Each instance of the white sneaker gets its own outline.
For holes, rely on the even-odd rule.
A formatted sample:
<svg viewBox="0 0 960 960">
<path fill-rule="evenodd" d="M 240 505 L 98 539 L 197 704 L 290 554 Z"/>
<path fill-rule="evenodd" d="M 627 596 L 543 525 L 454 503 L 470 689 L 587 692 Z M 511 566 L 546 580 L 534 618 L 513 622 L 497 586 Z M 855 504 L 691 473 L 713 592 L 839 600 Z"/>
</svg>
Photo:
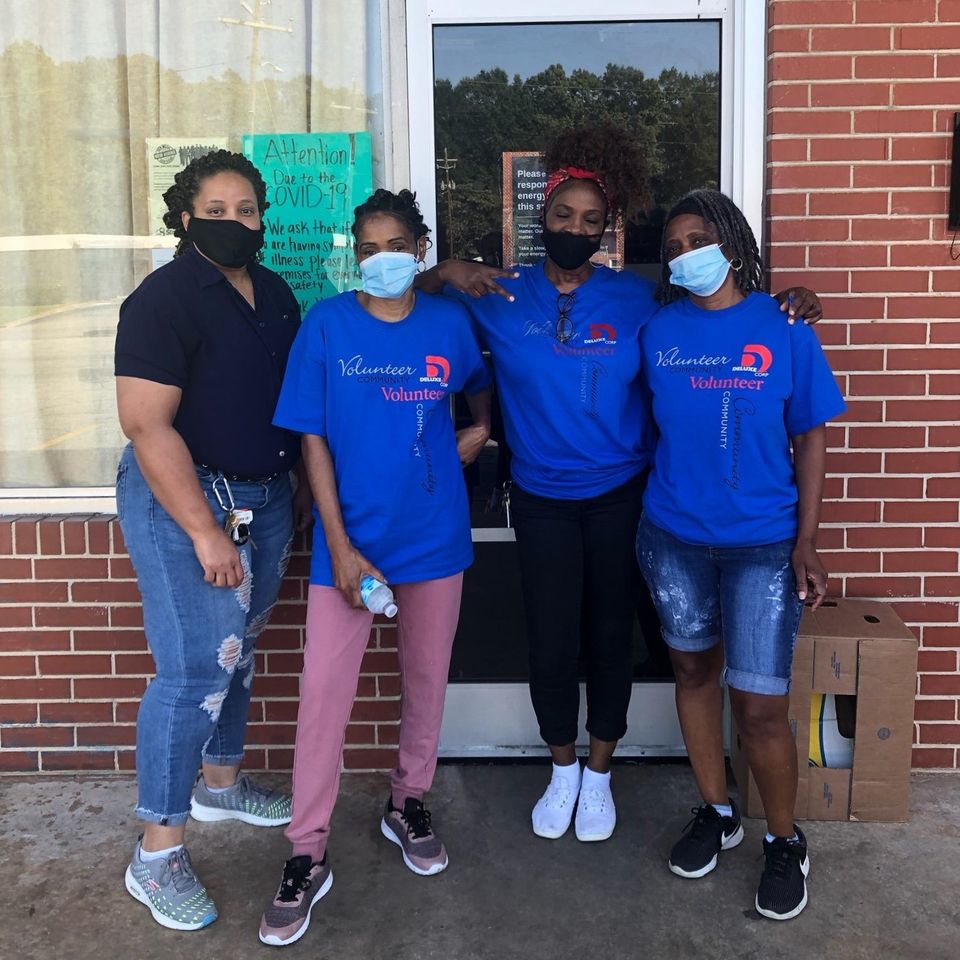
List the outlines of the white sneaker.
<svg viewBox="0 0 960 960">
<path fill-rule="evenodd" d="M 576 812 L 575 827 L 577 839 L 585 842 L 602 841 L 611 837 L 616 825 L 616 810 L 610 786 L 609 774 L 599 775 L 588 769 L 584 773 Z"/>
<path fill-rule="evenodd" d="M 546 790 L 533 809 L 532 814 L 532 827 L 535 834 L 543 838 L 552 839 L 560 838 L 567 830 L 573 817 L 580 784 L 580 767 L 578 761 L 571 768 L 554 766 L 551 780 Z"/>
</svg>

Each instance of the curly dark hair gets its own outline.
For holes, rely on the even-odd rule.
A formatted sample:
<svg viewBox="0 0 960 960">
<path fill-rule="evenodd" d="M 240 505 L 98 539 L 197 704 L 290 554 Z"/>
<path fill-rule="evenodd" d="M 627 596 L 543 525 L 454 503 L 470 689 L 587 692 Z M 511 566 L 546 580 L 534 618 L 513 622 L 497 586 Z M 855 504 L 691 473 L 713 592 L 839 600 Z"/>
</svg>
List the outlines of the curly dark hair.
<svg viewBox="0 0 960 960">
<path fill-rule="evenodd" d="M 737 286 L 746 294 L 764 289 L 764 269 L 756 240 L 749 224 L 742 212 L 730 198 L 717 190 L 702 189 L 689 192 L 674 205 L 667 215 L 661 240 L 661 276 L 655 295 L 660 304 L 667 304 L 687 296 L 687 290 L 670 282 L 671 273 L 665 251 L 666 229 L 672 219 L 684 214 L 697 215 L 715 226 L 721 243 L 736 257 L 742 261 L 742 266 L 735 271 Z"/>
<path fill-rule="evenodd" d="M 649 200 L 646 160 L 642 150 L 635 138 L 626 130 L 608 121 L 603 121 L 571 129 L 557 136 L 544 152 L 545 165 L 549 172 L 568 166 L 574 166 L 597 172 L 604 180 L 611 207 L 607 215 L 622 214 L 626 220 L 635 220 L 641 215 Z"/>
<path fill-rule="evenodd" d="M 174 184 L 162 195 L 168 209 L 163 216 L 163 222 L 180 239 L 174 255 L 181 256 L 190 246 L 181 218 L 182 212 L 194 213 L 193 204 L 204 180 L 221 172 L 234 172 L 246 178 L 253 188 L 261 217 L 270 205 L 266 199 L 266 185 L 261 174 L 254 164 L 244 155 L 220 149 L 194 159 L 181 171 L 175 175 Z M 258 252 L 256 259 L 262 260 L 262 252 Z"/>
<path fill-rule="evenodd" d="M 354 220 L 351 230 L 356 241 L 359 237 L 359 232 L 364 221 L 373 215 L 384 214 L 390 215 L 406 226 L 416 241 L 430 233 L 430 229 L 425 223 L 414 193 L 404 188 L 396 194 L 381 188 L 354 210 Z"/>
</svg>

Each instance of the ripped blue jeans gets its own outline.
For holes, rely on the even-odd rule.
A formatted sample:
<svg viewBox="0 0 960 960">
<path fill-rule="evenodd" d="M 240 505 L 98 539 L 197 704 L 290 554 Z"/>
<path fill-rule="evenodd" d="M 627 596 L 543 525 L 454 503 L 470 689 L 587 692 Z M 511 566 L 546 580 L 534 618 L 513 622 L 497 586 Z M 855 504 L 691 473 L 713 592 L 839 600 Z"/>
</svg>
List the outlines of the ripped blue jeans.
<svg viewBox="0 0 960 960">
<path fill-rule="evenodd" d="M 725 657 L 724 681 L 734 689 L 756 694 L 783 695 L 789 692 L 793 652 L 804 605 L 798 598 L 791 560 L 793 539 L 765 545 L 737 547 L 714 547 L 686 544 L 641 516 L 637 536 L 637 556 L 640 569 L 647 582 L 660 620 L 664 640 L 671 649 L 693 654 L 706 651 L 722 641 Z"/>
<path fill-rule="evenodd" d="M 230 482 L 236 506 L 253 510 L 252 541 L 239 548 L 246 577 L 238 588 L 214 587 L 205 581 L 190 538 L 154 497 L 128 444 L 121 458 L 117 478 L 117 510 L 125 542 L 136 572 L 143 603 L 145 633 L 157 670 L 142 699 L 137 720 L 137 770 L 139 794 L 136 812 L 141 819 L 167 826 L 183 824 L 188 817 L 190 796 L 202 760 L 210 764 L 231 765 L 241 761 L 254 669 L 254 647 L 276 601 L 288 560 L 292 537 L 292 500 L 289 476 L 285 473 L 265 482 Z M 217 474 L 198 466 L 197 477 L 219 525 L 225 521 L 225 514 L 212 490 Z"/>
</svg>

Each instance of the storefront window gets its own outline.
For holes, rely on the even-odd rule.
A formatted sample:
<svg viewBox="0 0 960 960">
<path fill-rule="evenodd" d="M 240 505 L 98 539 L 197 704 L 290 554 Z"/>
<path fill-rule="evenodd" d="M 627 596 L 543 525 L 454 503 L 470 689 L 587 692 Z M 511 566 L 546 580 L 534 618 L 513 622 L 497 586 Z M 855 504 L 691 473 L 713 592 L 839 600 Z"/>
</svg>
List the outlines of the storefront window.
<svg viewBox="0 0 960 960">
<path fill-rule="evenodd" d="M 123 440 L 115 411 L 112 353 L 119 303 L 155 265 L 170 256 L 174 238 L 162 235 L 156 202 L 164 174 L 211 145 L 241 151 L 246 133 L 367 132 L 371 135 L 374 183 L 384 182 L 379 3 L 372 0 L 118 0 L 70 4 L 59 0 L 7 0 L 3 5 L 3 47 L 0 51 L 0 84 L 5 105 L 0 113 L 0 290 L 0 486 L 8 488 L 109 487 Z"/>
</svg>

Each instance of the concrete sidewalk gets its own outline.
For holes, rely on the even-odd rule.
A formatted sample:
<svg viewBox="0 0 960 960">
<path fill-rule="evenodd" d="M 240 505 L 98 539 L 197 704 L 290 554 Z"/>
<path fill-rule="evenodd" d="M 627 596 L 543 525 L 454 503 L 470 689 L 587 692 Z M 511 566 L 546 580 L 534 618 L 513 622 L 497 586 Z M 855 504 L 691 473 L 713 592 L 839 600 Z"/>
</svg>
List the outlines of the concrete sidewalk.
<svg viewBox="0 0 960 960">
<path fill-rule="evenodd" d="M 553 842 L 534 837 L 529 826 L 530 807 L 545 785 L 547 766 L 542 764 L 441 765 L 429 805 L 452 860 L 447 872 L 431 879 L 413 876 L 378 830 L 387 779 L 368 775 L 345 776 L 330 843 L 335 886 L 318 907 L 307 935 L 281 955 L 337 960 L 597 960 L 699 958 L 826 960 L 956 960 L 960 955 L 960 775 L 915 776 L 912 821 L 907 824 L 809 823 L 811 905 L 797 920 L 780 924 L 760 918 L 753 909 L 763 825 L 746 820 L 747 840 L 702 881 L 686 881 L 669 874 L 664 861 L 696 798 L 691 775 L 685 764 L 622 763 L 613 770 L 620 825 L 606 843 L 582 844 L 572 834 Z M 198 957 L 237 960 L 282 954 L 257 942 L 259 914 L 275 890 L 288 849 L 281 832 L 236 824 L 190 824 L 189 844 L 196 867 L 219 905 L 220 920 L 197 934 L 165 931 L 124 890 L 122 876 L 136 833 L 132 779 L 93 777 L 0 781 L 0 958 L 124 958 Z"/>
</svg>

